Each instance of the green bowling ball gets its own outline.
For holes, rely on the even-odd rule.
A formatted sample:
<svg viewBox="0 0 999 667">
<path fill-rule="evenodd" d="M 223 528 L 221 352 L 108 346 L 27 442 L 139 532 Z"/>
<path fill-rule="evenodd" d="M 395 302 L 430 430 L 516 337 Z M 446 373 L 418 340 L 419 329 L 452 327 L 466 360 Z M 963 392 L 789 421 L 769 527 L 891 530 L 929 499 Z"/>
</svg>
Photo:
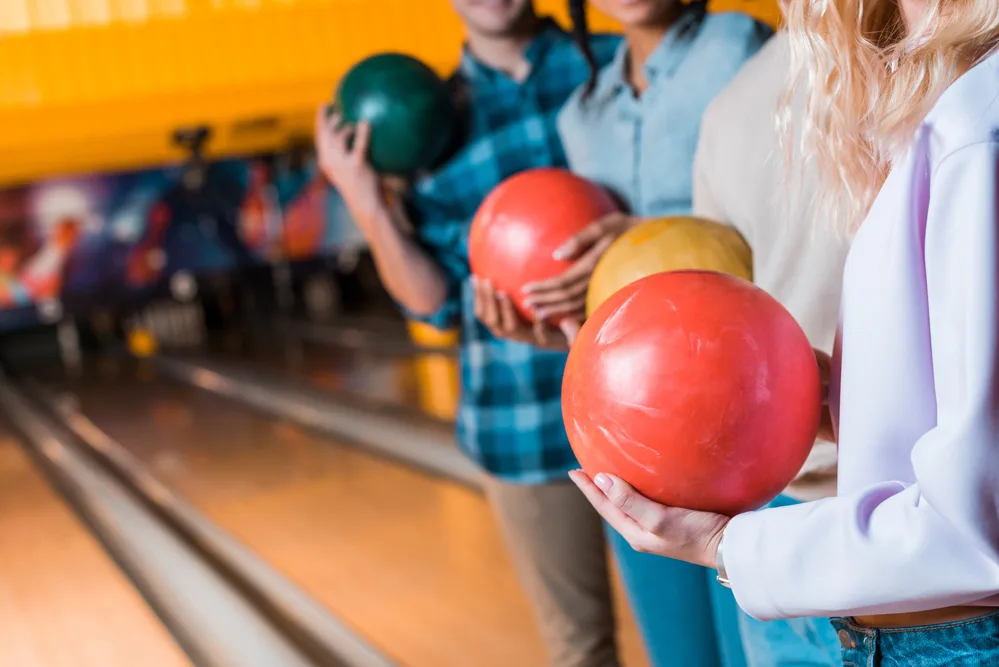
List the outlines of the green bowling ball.
<svg viewBox="0 0 999 667">
<path fill-rule="evenodd" d="M 456 113 L 446 85 L 430 67 L 410 56 L 389 53 L 371 56 L 352 67 L 341 81 L 336 91 L 334 106 L 348 123 L 370 122 L 372 132 L 368 157 L 373 167 L 380 173 L 406 175 L 434 166 L 451 145 L 457 123 Z"/>
</svg>

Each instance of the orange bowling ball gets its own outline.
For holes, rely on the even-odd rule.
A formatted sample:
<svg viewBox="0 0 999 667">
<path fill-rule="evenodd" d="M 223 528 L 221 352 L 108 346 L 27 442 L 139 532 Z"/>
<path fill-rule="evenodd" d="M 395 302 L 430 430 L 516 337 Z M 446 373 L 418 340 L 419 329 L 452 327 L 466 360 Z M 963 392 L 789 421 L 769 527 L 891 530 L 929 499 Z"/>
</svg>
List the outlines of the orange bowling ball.
<svg viewBox="0 0 999 667">
<path fill-rule="evenodd" d="M 562 169 L 541 168 L 522 172 L 504 181 L 487 196 L 474 217 L 469 234 L 469 259 L 473 274 L 491 283 L 496 290 L 507 294 L 525 318 L 534 319 L 524 307 L 522 289 L 525 285 L 557 276 L 571 266 L 573 262 L 555 259 L 552 254 L 574 235 L 594 221 L 619 209 L 606 189 Z"/>
<path fill-rule="evenodd" d="M 666 505 L 733 515 L 761 507 L 778 495 L 800 470 L 811 449 L 818 430 L 821 403 L 819 369 L 811 345 L 796 321 L 777 301 L 751 283 L 729 275 L 705 271 L 678 271 L 651 275 L 621 289 L 600 306 L 582 328 L 569 356 L 563 382 L 563 416 L 573 450 L 587 474 L 608 473 L 624 479 L 644 495 Z"/>
</svg>

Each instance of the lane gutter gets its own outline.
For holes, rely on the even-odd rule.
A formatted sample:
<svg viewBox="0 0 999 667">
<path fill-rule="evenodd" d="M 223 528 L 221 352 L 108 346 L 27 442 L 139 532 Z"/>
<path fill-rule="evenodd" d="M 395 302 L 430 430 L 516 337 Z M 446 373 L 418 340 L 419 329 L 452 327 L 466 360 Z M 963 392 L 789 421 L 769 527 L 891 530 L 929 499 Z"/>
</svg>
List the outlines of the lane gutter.
<svg viewBox="0 0 999 667">
<path fill-rule="evenodd" d="M 202 667 L 344 667 L 344 662 L 317 662 L 308 655 L 246 599 L 189 545 L 112 475 L 83 453 L 75 439 L 42 413 L 6 376 L 0 376 L 0 408 L 22 438 L 22 445 L 129 578 L 195 665 Z"/>
<path fill-rule="evenodd" d="M 149 472 L 147 468 L 122 445 L 102 430 L 81 411 L 72 397 L 61 397 L 30 380 L 25 383 L 29 393 L 49 410 L 110 470 L 167 521 L 222 572 L 249 599 L 300 646 L 316 664 L 356 667 L 397 667 L 395 663 L 249 549 Z"/>
</svg>

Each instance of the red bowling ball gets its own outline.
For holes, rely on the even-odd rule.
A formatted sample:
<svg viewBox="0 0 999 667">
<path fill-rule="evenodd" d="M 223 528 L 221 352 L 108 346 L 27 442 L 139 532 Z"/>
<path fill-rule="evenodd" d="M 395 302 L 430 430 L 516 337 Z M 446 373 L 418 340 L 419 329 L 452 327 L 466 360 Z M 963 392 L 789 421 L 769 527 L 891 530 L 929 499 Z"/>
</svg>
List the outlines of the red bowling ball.
<svg viewBox="0 0 999 667">
<path fill-rule="evenodd" d="M 619 209 L 606 189 L 562 169 L 543 168 L 525 171 L 505 180 L 489 194 L 478 209 L 471 226 L 469 238 L 469 258 L 473 275 L 490 282 L 497 291 L 508 295 L 525 318 L 532 319 L 531 314 L 522 305 L 522 288 L 528 284 L 557 276 L 571 266 L 572 262 L 553 259 L 553 253 L 575 234 L 594 221 Z"/>
<path fill-rule="evenodd" d="M 679 271 L 655 274 L 628 285 L 605 302 L 584 325 L 570 353 L 563 383 L 563 414 L 571 445 L 583 469 L 591 476 L 603 472 L 623 478 L 644 495 L 666 505 L 733 515 L 760 507 L 778 495 L 800 470 L 816 437 L 821 412 L 820 375 L 812 347 L 796 321 L 777 301 L 748 281 L 718 273 L 702 271 Z"/>
</svg>

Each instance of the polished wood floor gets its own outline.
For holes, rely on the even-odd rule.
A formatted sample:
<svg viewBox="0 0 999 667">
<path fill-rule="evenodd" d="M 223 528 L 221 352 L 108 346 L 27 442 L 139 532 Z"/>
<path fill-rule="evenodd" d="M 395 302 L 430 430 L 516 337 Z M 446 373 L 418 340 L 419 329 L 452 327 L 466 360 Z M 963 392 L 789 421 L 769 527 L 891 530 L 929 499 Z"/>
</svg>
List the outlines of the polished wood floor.
<svg viewBox="0 0 999 667">
<path fill-rule="evenodd" d="M 0 432 L 0 665 L 18 667 L 180 667 L 191 664 L 131 584 L 32 465 L 29 458 L 7 434 Z"/>
<path fill-rule="evenodd" d="M 425 406 L 428 379 L 421 366 L 441 358 L 437 355 L 387 358 L 370 351 L 339 348 L 307 342 L 277 344 L 259 340 L 254 341 L 237 335 L 230 335 L 212 340 L 210 350 L 213 356 L 245 363 L 299 379 L 304 379 L 316 387 L 337 392 L 347 392 L 384 402 L 398 404 L 419 409 Z"/>
<path fill-rule="evenodd" d="M 316 438 L 287 423 L 251 415 L 218 398 L 150 378 L 144 383 L 104 382 L 79 392 L 84 411 L 104 430 L 131 449 L 154 472 L 378 647 L 407 667 L 543 667 L 545 658 L 529 610 L 484 499 L 475 492 Z M 627 667 L 646 665 L 632 620 L 625 612 L 621 625 L 622 651 Z"/>
</svg>

